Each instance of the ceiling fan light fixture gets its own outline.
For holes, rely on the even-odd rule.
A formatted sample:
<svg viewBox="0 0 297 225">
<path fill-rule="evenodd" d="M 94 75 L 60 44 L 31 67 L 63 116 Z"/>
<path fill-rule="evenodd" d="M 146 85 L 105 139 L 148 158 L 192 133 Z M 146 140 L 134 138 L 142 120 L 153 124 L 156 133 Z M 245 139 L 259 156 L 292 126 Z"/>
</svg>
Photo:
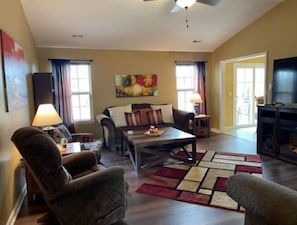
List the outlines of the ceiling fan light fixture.
<svg viewBox="0 0 297 225">
<path fill-rule="evenodd" d="M 197 1 L 195 0 L 177 0 L 176 3 L 177 5 L 183 8 L 189 8 Z"/>
</svg>

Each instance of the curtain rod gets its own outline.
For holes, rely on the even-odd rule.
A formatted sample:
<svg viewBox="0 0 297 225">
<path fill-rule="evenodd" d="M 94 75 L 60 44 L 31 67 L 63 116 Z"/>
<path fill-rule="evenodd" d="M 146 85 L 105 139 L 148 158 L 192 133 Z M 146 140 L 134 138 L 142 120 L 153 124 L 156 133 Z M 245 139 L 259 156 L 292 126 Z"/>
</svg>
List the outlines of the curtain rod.
<svg viewBox="0 0 297 225">
<path fill-rule="evenodd" d="M 77 61 L 87 62 L 91 62 L 94 60 L 92 59 L 84 59 L 86 60 L 80 59 L 66 59 L 54 58 L 50 58 L 48 59 L 49 61 L 54 60 L 62 60 Z"/>
<path fill-rule="evenodd" d="M 183 64 L 195 63 L 202 62 L 207 63 L 207 61 L 175 61 L 175 63 L 181 63 L 179 64 L 185 63 Z"/>
</svg>

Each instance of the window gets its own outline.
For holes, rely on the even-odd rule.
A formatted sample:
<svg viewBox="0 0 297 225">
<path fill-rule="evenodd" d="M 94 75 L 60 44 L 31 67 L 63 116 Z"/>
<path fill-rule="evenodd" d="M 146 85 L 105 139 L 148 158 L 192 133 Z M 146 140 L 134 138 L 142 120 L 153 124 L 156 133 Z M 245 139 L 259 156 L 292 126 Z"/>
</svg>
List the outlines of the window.
<svg viewBox="0 0 297 225">
<path fill-rule="evenodd" d="M 195 85 L 195 79 L 196 69 L 194 65 L 176 65 L 176 77 L 177 91 L 178 105 L 178 109 L 189 111 L 193 111 L 193 105 L 190 101 L 192 95 L 195 91 L 194 83 Z"/>
<path fill-rule="evenodd" d="M 90 63 L 86 62 L 71 62 L 70 68 L 71 78 L 71 84 L 72 106 L 73 118 L 75 122 L 82 121 L 89 121 L 93 119 L 92 116 L 93 115 L 92 110 L 91 102 L 92 97 L 91 82 Z"/>
</svg>

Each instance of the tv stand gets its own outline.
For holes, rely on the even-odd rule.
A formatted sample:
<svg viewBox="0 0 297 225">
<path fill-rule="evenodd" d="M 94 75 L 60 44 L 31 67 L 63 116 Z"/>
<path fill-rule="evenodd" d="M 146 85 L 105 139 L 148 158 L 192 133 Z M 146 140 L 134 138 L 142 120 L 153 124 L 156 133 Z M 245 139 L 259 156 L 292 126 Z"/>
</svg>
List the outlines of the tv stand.
<svg viewBox="0 0 297 225">
<path fill-rule="evenodd" d="M 297 164 L 297 109 L 296 105 L 285 105 L 281 106 L 277 105 L 266 105 L 262 106 L 258 106 L 258 114 L 257 137 L 257 153 L 266 155 L 283 160 L 288 162 Z"/>
</svg>

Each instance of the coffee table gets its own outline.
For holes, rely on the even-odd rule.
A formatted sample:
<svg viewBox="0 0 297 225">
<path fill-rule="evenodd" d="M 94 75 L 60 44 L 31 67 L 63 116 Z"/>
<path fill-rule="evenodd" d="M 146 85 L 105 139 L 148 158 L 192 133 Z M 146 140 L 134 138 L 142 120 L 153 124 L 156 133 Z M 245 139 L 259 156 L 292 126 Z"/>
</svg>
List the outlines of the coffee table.
<svg viewBox="0 0 297 225">
<path fill-rule="evenodd" d="M 164 133 L 159 136 L 154 136 L 147 134 L 145 134 L 146 130 L 123 131 L 123 144 L 124 148 L 128 153 L 130 157 L 132 163 L 137 172 L 138 172 L 143 168 L 147 166 L 143 164 L 141 157 L 141 152 L 153 153 L 158 155 L 160 153 L 155 149 L 161 148 L 169 150 L 176 148 L 180 148 L 184 150 L 188 158 L 183 158 L 176 156 L 173 158 L 191 163 L 196 163 L 196 136 L 193 135 L 172 127 L 165 127 L 159 129 Z M 192 146 L 191 153 L 186 150 L 185 146 L 191 144 Z"/>
</svg>

